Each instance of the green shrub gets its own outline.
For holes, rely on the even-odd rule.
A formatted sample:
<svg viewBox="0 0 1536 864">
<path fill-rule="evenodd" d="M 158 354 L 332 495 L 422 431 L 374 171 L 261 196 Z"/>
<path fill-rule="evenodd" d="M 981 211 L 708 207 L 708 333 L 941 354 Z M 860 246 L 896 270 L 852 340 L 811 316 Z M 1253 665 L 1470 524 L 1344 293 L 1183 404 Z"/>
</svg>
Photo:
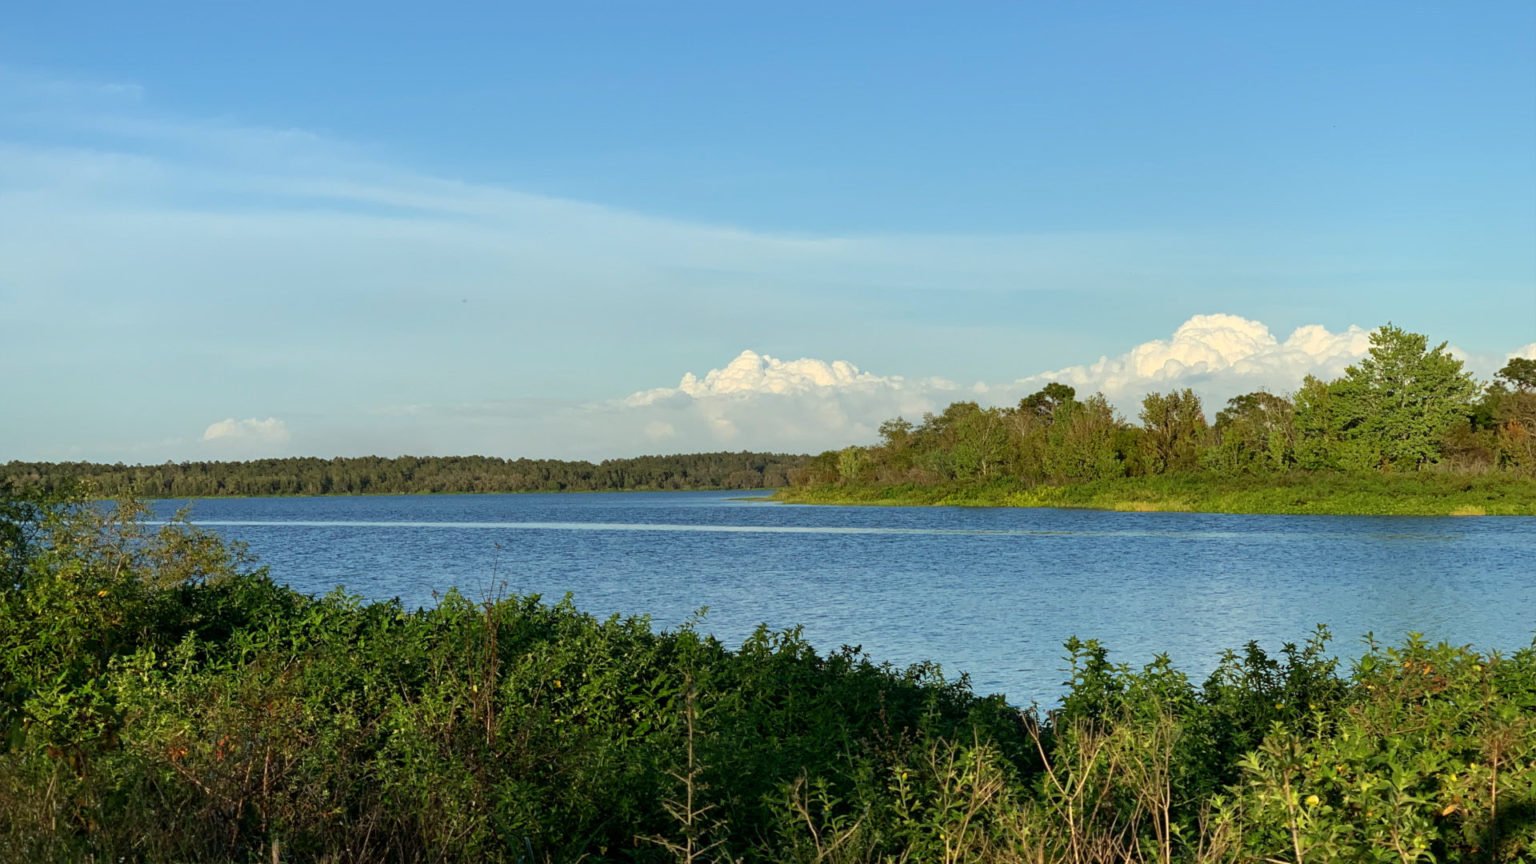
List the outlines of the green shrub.
<svg viewBox="0 0 1536 864">
<path fill-rule="evenodd" d="M 410 610 L 337 592 L 314 599 L 277 586 L 234 551 L 180 520 L 149 530 L 132 501 L 103 509 L 80 500 L 0 497 L 7 580 L 0 588 L 0 861 L 553 861 L 1073 861 L 1519 861 L 1536 854 L 1536 650 L 1503 657 L 1411 638 L 1399 649 L 1372 644 L 1344 677 L 1326 651 L 1326 630 L 1271 657 L 1254 644 L 1229 655 L 1199 688 L 1162 657 L 1140 669 L 1114 664 L 1098 641 L 1068 642 L 1071 688 L 1055 711 L 1019 710 L 925 664 L 895 669 L 848 649 L 820 655 L 795 631 L 759 630 L 734 651 L 689 627 L 657 634 L 645 618 L 596 619 L 563 602 L 516 596 L 473 602 L 452 591 L 434 609 Z"/>
</svg>

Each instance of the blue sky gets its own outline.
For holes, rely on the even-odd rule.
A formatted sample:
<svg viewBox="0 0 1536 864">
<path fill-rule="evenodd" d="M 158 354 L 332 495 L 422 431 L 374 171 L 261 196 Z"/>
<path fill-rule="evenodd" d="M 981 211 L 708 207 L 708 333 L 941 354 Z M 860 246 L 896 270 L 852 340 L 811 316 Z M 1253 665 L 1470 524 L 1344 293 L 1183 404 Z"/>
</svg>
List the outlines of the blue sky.
<svg viewBox="0 0 1536 864">
<path fill-rule="evenodd" d="M 410 452 L 579 457 L 742 447 L 809 450 L 866 440 L 883 416 L 921 413 L 956 397 L 1008 402 L 1052 374 L 1108 393 L 1130 414 L 1144 391 L 1195 385 L 1211 403 L 1248 388 L 1290 389 L 1303 373 L 1336 371 L 1363 350 L 1362 332 L 1389 320 L 1453 344 L 1481 376 L 1536 342 L 1536 7 L 1529 4 L 503 4 L 115 4 L 38 4 L 8 13 L 0 34 L 0 357 L 15 373 L 0 383 L 0 458 L 128 461 Z"/>
</svg>

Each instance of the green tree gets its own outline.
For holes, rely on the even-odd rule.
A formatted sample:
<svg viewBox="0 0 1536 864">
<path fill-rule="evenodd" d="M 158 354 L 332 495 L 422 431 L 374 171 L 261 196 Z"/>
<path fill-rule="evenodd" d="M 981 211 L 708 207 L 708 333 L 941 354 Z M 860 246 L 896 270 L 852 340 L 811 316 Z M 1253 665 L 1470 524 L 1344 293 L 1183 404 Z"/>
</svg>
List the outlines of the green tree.
<svg viewBox="0 0 1536 864">
<path fill-rule="evenodd" d="M 1293 398 L 1293 424 L 1296 436 L 1295 458 L 1299 467 L 1308 470 L 1325 470 L 1343 467 L 1341 456 L 1343 432 L 1330 385 L 1315 376 L 1307 375 Z"/>
<path fill-rule="evenodd" d="M 996 476 L 1005 462 L 1008 454 L 1007 439 L 1008 433 L 1001 410 L 994 408 L 982 408 L 974 401 L 953 402 L 939 415 L 927 414 L 917 434 L 922 439 L 927 465 L 946 479 L 969 480 L 986 480 Z"/>
<path fill-rule="evenodd" d="M 1344 438 L 1355 446 L 1349 462 L 1413 470 L 1438 460 L 1440 439 L 1456 424 L 1465 421 L 1479 388 L 1461 363 L 1447 352 L 1445 342 L 1429 350 L 1426 336 L 1408 332 L 1389 323 L 1372 333 L 1369 354 L 1331 386 Z"/>
<path fill-rule="evenodd" d="M 1144 456 L 1150 474 L 1193 469 L 1198 461 L 1199 448 L 1205 436 L 1207 425 L 1200 399 L 1190 388 L 1168 394 L 1150 393 L 1144 398 L 1140 417 L 1146 434 L 1143 440 Z"/>
<path fill-rule="evenodd" d="M 872 456 L 879 467 L 882 480 L 900 481 L 907 478 L 912 471 L 918 453 L 915 446 L 914 424 L 899 416 L 881 424 L 878 430 L 882 442 L 873 449 Z"/>
<path fill-rule="evenodd" d="M 1048 457 L 1050 447 L 1049 430 L 1059 417 L 1065 418 L 1080 407 L 1074 387 L 1056 382 L 1051 382 L 1041 389 L 1021 399 L 1016 407 L 1003 410 L 1002 415 L 1007 422 L 1008 468 L 1011 474 L 1030 485 L 1045 481 L 1051 473 Z"/>
<path fill-rule="evenodd" d="M 1058 408 L 1075 402 L 1075 389 L 1070 386 L 1052 381 L 1040 390 L 1021 399 L 1017 410 L 1021 413 L 1028 414 L 1048 420 L 1053 418 Z"/>
<path fill-rule="evenodd" d="M 1504 467 L 1536 474 L 1536 359 L 1515 357 L 1511 359 L 1497 374 L 1484 402 L 1488 408 L 1494 429 L 1494 447 L 1499 463 Z"/>
<path fill-rule="evenodd" d="M 1284 469 L 1295 460 L 1296 433 L 1294 420 L 1295 408 L 1289 400 L 1264 391 L 1257 391 L 1230 398 L 1225 409 L 1217 413 L 1214 429 L 1219 443 L 1210 452 L 1210 459 L 1214 467 L 1224 470 L 1246 472 Z"/>
<path fill-rule="evenodd" d="M 1510 359 L 1502 369 L 1495 374 L 1495 378 L 1499 379 L 1515 392 L 1524 393 L 1536 392 L 1536 359 L 1520 357 L 1515 357 Z"/>
<path fill-rule="evenodd" d="M 1097 393 L 1082 402 L 1074 401 L 1058 408 L 1047 436 L 1046 464 L 1051 476 L 1063 480 L 1092 480 L 1123 476 L 1124 466 L 1116 446 L 1117 434 L 1124 425 L 1103 395 Z"/>
<path fill-rule="evenodd" d="M 874 463 L 870 456 L 868 449 L 860 446 L 849 446 L 838 452 L 837 465 L 840 481 L 846 483 L 858 483 L 872 470 Z"/>
</svg>

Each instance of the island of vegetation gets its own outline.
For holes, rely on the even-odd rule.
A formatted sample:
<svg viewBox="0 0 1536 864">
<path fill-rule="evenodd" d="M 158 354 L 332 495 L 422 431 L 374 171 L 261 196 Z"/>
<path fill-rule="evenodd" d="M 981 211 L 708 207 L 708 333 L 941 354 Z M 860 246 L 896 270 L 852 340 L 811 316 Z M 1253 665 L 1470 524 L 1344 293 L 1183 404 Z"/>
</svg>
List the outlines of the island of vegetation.
<svg viewBox="0 0 1536 864">
<path fill-rule="evenodd" d="M 1271 655 L 1250 643 L 1198 685 L 1161 658 L 1142 668 L 1115 665 L 1097 641 L 1066 643 L 1067 694 L 1049 710 L 982 694 L 933 665 L 881 666 L 854 648 L 819 654 L 797 632 L 761 629 L 733 650 L 689 627 L 658 633 L 642 618 L 600 620 L 531 595 L 470 599 L 451 592 L 436 608 L 412 610 L 336 592 L 317 599 L 282 587 L 213 535 L 181 521 L 149 526 L 133 500 L 108 507 L 82 497 L 0 487 L 0 862 L 506 862 L 977 862 L 981 864 L 1123 862 L 1519 862 L 1536 857 L 1536 646 L 1504 656 L 1410 638 L 1400 645 L 1369 644 L 1346 669 L 1328 655 L 1325 632 Z"/>
<path fill-rule="evenodd" d="M 1077 507 L 1128 510 L 1256 513 L 1451 515 L 1536 515 L 1536 359 L 1512 358 L 1487 386 L 1480 386 L 1443 344 L 1430 348 L 1426 337 L 1387 324 L 1371 333 L 1369 353 L 1332 382 L 1309 376 L 1290 398 L 1261 391 L 1233 397 L 1210 424 L 1200 400 L 1191 390 L 1146 395 L 1137 426 L 1124 421 L 1101 393 L 1079 399 L 1073 387 L 1053 382 L 1011 407 L 982 407 L 974 402 L 957 402 L 915 424 L 898 417 L 881 425 L 879 443 L 822 453 L 790 477 L 793 485 L 777 494 L 780 500 L 805 503 L 914 504 Z"/>
<path fill-rule="evenodd" d="M 156 465 L 103 464 L 82 462 L 49 463 L 13 461 L 0 466 L 0 478 L 18 486 L 50 490 L 69 489 L 82 481 L 103 498 L 130 495 L 146 498 L 192 498 L 236 496 L 561 492 L 595 491 L 722 490 L 774 489 L 788 484 L 788 473 L 806 464 L 808 456 L 769 453 L 721 452 L 613 459 L 600 462 L 466 457 L 417 457 L 293 458 L 227 462 L 172 462 Z"/>
</svg>

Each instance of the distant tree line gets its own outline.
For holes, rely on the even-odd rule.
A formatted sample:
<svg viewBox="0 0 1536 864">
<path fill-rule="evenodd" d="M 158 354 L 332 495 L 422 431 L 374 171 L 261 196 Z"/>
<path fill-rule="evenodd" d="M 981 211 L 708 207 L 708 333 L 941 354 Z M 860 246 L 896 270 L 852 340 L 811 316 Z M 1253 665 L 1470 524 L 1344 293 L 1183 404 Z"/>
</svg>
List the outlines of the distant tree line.
<svg viewBox="0 0 1536 864">
<path fill-rule="evenodd" d="M 1486 387 L 1475 381 L 1443 343 L 1430 349 L 1427 338 L 1388 324 L 1372 332 L 1370 352 L 1335 381 L 1308 376 L 1290 397 L 1259 391 L 1231 398 L 1211 423 L 1198 396 L 1188 389 L 1145 396 L 1136 425 L 1123 420 L 1100 392 L 1081 399 L 1072 387 L 1053 382 L 1010 407 L 982 407 L 976 402 L 957 402 L 915 424 L 899 417 L 880 425 L 880 443 L 822 453 L 790 476 L 798 487 L 1011 482 L 1064 485 L 1112 478 L 1187 472 L 1257 475 L 1291 471 L 1415 471 L 1433 468 L 1473 473 L 1507 471 L 1536 476 L 1536 360 L 1512 358 Z"/>
<path fill-rule="evenodd" d="M 477 456 L 431 457 L 284 458 L 233 462 L 169 462 L 157 465 L 11 462 L 0 467 L 0 481 L 8 480 L 18 488 L 64 489 L 77 481 L 85 481 L 93 494 L 111 497 L 131 493 L 139 496 L 179 498 L 225 496 L 540 492 L 577 491 L 766 489 L 788 485 L 788 474 L 807 463 L 807 455 L 721 452 L 605 460 L 601 462 L 513 459 Z"/>
</svg>

